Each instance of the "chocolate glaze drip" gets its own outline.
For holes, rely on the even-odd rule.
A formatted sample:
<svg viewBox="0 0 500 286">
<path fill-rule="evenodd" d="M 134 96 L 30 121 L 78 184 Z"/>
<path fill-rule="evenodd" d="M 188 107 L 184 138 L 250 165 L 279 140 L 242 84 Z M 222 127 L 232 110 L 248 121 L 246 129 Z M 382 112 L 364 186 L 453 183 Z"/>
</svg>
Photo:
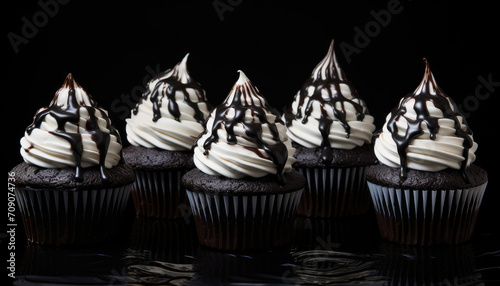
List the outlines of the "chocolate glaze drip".
<svg viewBox="0 0 500 286">
<path fill-rule="evenodd" d="M 203 124 L 205 120 L 203 114 L 196 103 L 191 100 L 187 91 L 187 89 L 193 89 L 198 97 L 199 102 L 207 102 L 204 91 L 199 83 L 190 78 L 187 69 L 183 75 L 181 75 L 186 77 L 188 83 L 181 83 L 180 66 L 185 64 L 188 54 L 184 59 L 173 68 L 161 73 L 152 80 L 159 79 L 154 88 L 153 91 L 147 90 L 137 104 L 133 110 L 133 114 L 137 116 L 139 105 L 149 97 L 153 105 L 153 116 L 152 120 L 155 122 L 161 118 L 162 99 L 166 96 L 168 100 L 168 110 L 175 120 L 180 121 L 180 116 L 181 114 L 177 103 L 175 99 L 175 95 L 177 91 L 182 91 L 184 95 L 184 102 L 192 108 L 195 112 L 194 117 L 199 123 Z M 165 78 L 163 77 L 171 71 L 173 71 L 169 77 Z"/>
<path fill-rule="evenodd" d="M 276 166 L 279 182 L 283 184 L 285 183 L 283 172 L 284 167 L 288 158 L 288 151 L 286 146 L 280 139 L 276 123 L 284 124 L 276 110 L 270 107 L 258 90 L 247 78 L 245 84 L 237 84 L 233 87 L 234 95 L 231 102 L 229 97 L 220 105 L 214 109 L 214 122 L 212 126 L 210 135 L 206 140 L 203 146 L 205 150 L 204 154 L 208 155 L 211 144 L 218 141 L 219 137 L 217 131 L 224 126 L 227 136 L 227 142 L 233 144 L 237 144 L 237 138 L 234 132 L 234 126 L 239 123 L 243 125 L 247 139 L 255 143 L 258 148 L 248 148 L 261 157 L 258 147 L 264 150 Z M 276 143 L 273 145 L 267 144 L 262 138 L 262 124 L 267 124 Z M 245 112 L 250 110 L 253 116 L 257 118 L 259 122 L 245 122 Z M 271 111 L 276 117 L 275 122 L 268 122 L 266 110 Z M 227 112 L 233 108 L 235 115 L 230 120 L 226 116 Z M 247 104 L 250 102 L 255 102 L 256 99 L 260 104 Z M 205 130 L 200 137 L 209 131 Z M 240 78 L 244 75 L 240 70 Z M 194 145 L 196 147 L 197 141 Z"/>
<path fill-rule="evenodd" d="M 290 114 L 291 110 L 289 109 L 285 111 L 286 125 L 292 126 L 292 120 L 302 118 L 302 123 L 306 124 L 312 111 L 313 102 L 320 102 L 321 116 L 318 120 L 319 128 L 322 138 L 321 148 L 323 148 L 322 155 L 322 161 L 327 162 L 332 161 L 332 149 L 328 138 L 333 121 L 327 114 L 327 109 L 331 109 L 335 117 L 338 118 L 346 133 L 347 139 L 350 135 L 350 126 L 346 119 L 345 103 L 347 102 L 355 108 L 356 112 L 357 120 L 362 121 L 365 115 L 363 111 L 363 106 L 352 100 L 345 97 L 341 92 L 340 84 L 347 85 L 353 98 L 361 98 L 352 84 L 347 80 L 344 72 L 339 65 L 334 50 L 334 42 L 332 41 L 326 56 L 315 68 L 310 78 L 304 84 L 297 95 L 298 97 L 298 106 L 296 114 Z M 305 101 L 309 96 L 309 100 L 305 108 L 303 119 L 301 111 Z M 310 87 L 315 88 L 311 96 L 307 95 Z M 322 91 L 328 93 L 325 99 Z M 337 108 L 337 103 L 340 103 L 341 108 Z"/>
<path fill-rule="evenodd" d="M 430 70 L 427 60 L 423 58 L 426 65 L 423 79 L 419 86 L 415 92 L 404 97 L 396 108 L 391 111 L 391 116 L 387 123 L 387 127 L 391 134 L 397 146 L 397 150 L 400 158 L 400 177 L 401 183 L 407 178 L 407 155 L 406 150 L 412 140 L 424 133 L 421 124 L 425 122 L 430 132 L 430 140 L 435 139 L 440 127 L 438 122 L 439 118 L 432 117 L 429 113 L 426 103 L 429 101 L 442 112 L 444 118 L 448 118 L 454 121 L 455 134 L 459 137 L 463 139 L 463 154 L 464 160 L 462 161 L 460 170 L 465 181 L 469 182 L 466 171 L 469 151 L 473 144 L 472 133 L 464 118 L 464 124 L 468 127 L 465 132 L 461 127 L 461 123 L 457 116 L 461 116 L 456 105 L 451 98 L 446 96 L 437 84 Z M 398 134 L 397 120 L 406 113 L 405 104 L 411 99 L 415 100 L 414 109 L 417 115 L 416 120 L 411 120 L 407 117 L 408 127 L 406 133 L 402 136 Z"/>
<path fill-rule="evenodd" d="M 101 177 L 104 182 L 111 183 L 111 179 L 108 174 L 105 167 L 105 161 L 110 141 L 111 135 L 114 135 L 121 145 L 121 140 L 118 132 L 115 128 L 111 126 L 111 122 L 104 110 L 100 109 L 89 94 L 88 97 L 91 105 L 87 106 L 83 101 L 78 102 L 75 93 L 75 85 L 80 88 L 82 87 L 73 79 L 71 72 L 66 78 L 63 86 L 59 89 L 49 107 L 46 109 L 36 114 L 33 123 L 27 127 L 26 132 L 30 135 L 34 128 L 39 128 L 47 115 L 51 115 L 57 122 L 57 130 L 49 133 L 67 140 L 70 144 L 72 152 L 76 162 L 75 181 L 83 181 L 81 162 L 83 151 L 83 143 L 81 133 L 69 133 L 65 131 L 65 124 L 69 122 L 79 126 L 80 116 L 80 108 L 85 108 L 89 115 L 85 128 L 91 135 L 91 139 L 95 142 L 99 152 L 99 164 Z M 67 106 L 60 106 L 56 104 L 60 91 L 66 87 L 68 90 Z M 98 119 L 95 114 L 96 110 L 100 110 L 102 118 L 106 121 L 106 127 L 109 131 L 109 133 L 101 131 L 98 125 Z"/>
</svg>

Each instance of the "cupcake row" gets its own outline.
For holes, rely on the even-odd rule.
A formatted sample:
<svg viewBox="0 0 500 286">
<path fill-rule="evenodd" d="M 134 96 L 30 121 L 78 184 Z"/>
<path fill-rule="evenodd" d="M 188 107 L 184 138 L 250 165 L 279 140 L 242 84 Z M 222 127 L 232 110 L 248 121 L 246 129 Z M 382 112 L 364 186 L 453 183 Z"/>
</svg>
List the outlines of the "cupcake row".
<svg viewBox="0 0 500 286">
<path fill-rule="evenodd" d="M 126 121 L 127 140 L 132 145 L 123 149 L 118 131 L 114 129 L 107 114 L 69 74 L 49 106 L 38 111 L 21 141 L 21 151 L 24 161 L 11 171 L 16 177 L 16 195 L 29 240 L 36 243 L 59 244 L 85 244 L 109 239 L 122 217 L 130 192 L 138 215 L 160 218 L 177 218 L 193 215 L 200 244 L 220 249 L 268 248 L 288 244 L 295 214 L 310 217 L 338 217 L 364 214 L 373 204 L 382 238 L 406 244 L 456 244 L 470 239 L 487 182 L 487 172 L 473 164 L 477 147 L 470 129 L 454 103 L 437 85 L 427 63 L 422 81 L 415 91 L 404 97 L 388 115 L 382 131 L 375 136 L 374 118 L 338 63 L 332 42 L 327 53 L 282 114 L 270 106 L 254 84 L 242 72 L 225 100 L 215 108 L 211 106 L 201 85 L 191 78 L 187 70 L 187 56 L 173 68 L 161 73 L 148 82 L 146 91 Z"/>
</svg>

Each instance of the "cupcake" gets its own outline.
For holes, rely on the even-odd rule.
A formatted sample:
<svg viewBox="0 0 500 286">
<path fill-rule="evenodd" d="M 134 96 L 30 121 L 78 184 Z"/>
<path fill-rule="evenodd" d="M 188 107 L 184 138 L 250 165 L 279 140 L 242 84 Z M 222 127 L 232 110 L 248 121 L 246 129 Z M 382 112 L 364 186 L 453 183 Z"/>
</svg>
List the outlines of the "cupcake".
<svg viewBox="0 0 500 286">
<path fill-rule="evenodd" d="M 335 217 L 351 215 L 358 215 L 366 212 L 370 206 L 370 198 L 365 179 L 365 171 L 367 167 L 374 164 L 376 160 L 373 150 L 372 138 L 375 127 L 373 123 L 374 119 L 368 112 L 366 105 L 352 84 L 347 79 L 336 58 L 332 41 L 326 56 L 315 68 L 310 77 L 295 96 L 290 108 L 285 109 L 285 117 L 287 128 L 287 134 L 292 141 L 296 150 L 294 167 L 305 176 L 307 182 L 303 197 L 298 208 L 298 214 L 310 217 Z"/>
<path fill-rule="evenodd" d="M 388 240 L 410 245 L 457 244 L 469 239 L 473 231 L 478 211 L 487 183 L 487 172 L 473 164 L 477 145 L 473 140 L 472 132 L 452 99 L 443 93 L 437 84 L 425 59 L 426 66 L 424 76 L 420 84 L 414 92 L 404 97 L 396 108 L 389 113 L 381 133 L 375 142 L 375 152 L 380 164 L 370 167 L 367 172 L 367 180 L 375 207 L 379 227 L 382 237 Z"/>
<path fill-rule="evenodd" d="M 35 243 L 60 245 L 67 244 L 87 244 L 99 242 L 111 238 L 116 231 L 125 209 L 134 177 L 133 169 L 123 162 L 121 155 L 122 145 L 119 133 L 112 125 L 106 111 L 98 106 L 88 93 L 69 74 L 63 85 L 56 93 L 49 107 L 40 109 L 35 115 L 33 123 L 27 128 L 24 136 L 21 140 L 21 152 L 24 162 L 16 166 L 11 172 L 15 174 L 16 186 L 15 191 L 28 240 Z"/>
<path fill-rule="evenodd" d="M 263 96 L 240 70 L 240 77 L 223 103 L 213 110 L 207 120 L 206 129 L 199 137 L 194 146 L 194 162 L 197 167 L 184 175 L 182 182 L 186 188 L 200 244 L 214 248 L 228 250 L 239 249 L 264 249 L 287 245 L 290 241 L 293 221 L 305 182 L 303 176 L 292 169 L 294 148 L 286 134 L 286 128 L 277 111 L 270 107 Z"/>
<path fill-rule="evenodd" d="M 123 150 L 125 160 L 135 169 L 136 181 L 133 186 L 132 195 L 135 208 L 138 214 L 150 217 L 163 218 L 177 218 L 190 213 L 189 206 L 185 192 L 181 184 L 181 179 L 185 172 L 194 168 L 192 146 L 198 136 L 204 129 L 204 122 L 211 108 L 206 99 L 205 92 L 201 86 L 190 77 L 186 65 L 189 53 L 175 67 L 160 74 L 149 81 L 146 91 L 133 110 L 130 118 L 126 120 L 126 126 L 127 138 L 131 145 Z"/>
</svg>

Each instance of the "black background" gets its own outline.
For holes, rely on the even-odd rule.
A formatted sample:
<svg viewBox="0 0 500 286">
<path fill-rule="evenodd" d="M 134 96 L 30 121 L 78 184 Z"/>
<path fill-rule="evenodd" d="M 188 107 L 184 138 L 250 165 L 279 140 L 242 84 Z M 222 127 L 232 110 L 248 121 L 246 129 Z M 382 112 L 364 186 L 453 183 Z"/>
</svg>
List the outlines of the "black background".
<svg viewBox="0 0 500 286">
<path fill-rule="evenodd" d="M 203 86 L 211 103 L 217 105 L 225 98 L 238 77 L 237 70 L 242 69 L 273 106 L 281 111 L 286 104 L 290 104 L 295 94 L 327 51 L 330 40 L 335 39 L 337 56 L 347 75 L 367 104 L 378 129 L 382 127 L 386 116 L 402 97 L 415 89 L 421 80 L 424 69 L 423 57 L 427 58 L 436 79 L 443 90 L 460 105 L 465 101 L 476 105 L 470 110 L 469 124 L 479 145 L 476 163 L 489 171 L 489 184 L 480 214 L 479 225 L 483 232 L 498 232 L 499 223 L 498 156 L 498 109 L 499 86 L 479 89 L 483 93 L 490 91 L 490 97 L 477 99 L 476 88 L 481 85 L 480 77 L 500 83 L 498 53 L 499 47 L 497 6 L 476 1 L 463 1 L 450 4 L 401 0 L 397 6 L 401 13 L 393 14 L 385 27 L 375 23 L 372 11 L 379 12 L 394 1 L 276 1 L 225 0 L 213 1 L 126 1 L 110 4 L 74 0 L 60 5 L 53 16 L 33 18 L 43 8 L 35 1 L 16 1 L 3 8 L 2 17 L 7 20 L 3 34 L 6 59 L 2 79 L 4 141 L 3 156 L 7 171 L 22 161 L 19 151 L 19 141 L 37 110 L 48 105 L 69 72 L 108 111 L 113 123 L 120 131 L 125 142 L 124 118 L 149 77 L 148 68 L 162 71 L 172 67 L 189 51 L 188 66 L 191 76 Z M 348 59 L 339 46 L 343 43 L 355 46 L 356 29 L 372 28 L 369 42 Z M 23 37 L 23 16 L 32 23 L 37 20 L 40 25 L 26 43 L 19 44 L 17 54 L 9 38 L 9 32 Z M 229 10 L 218 12 L 213 3 L 233 4 Z M 123 100 L 128 94 L 131 101 Z"/>
</svg>

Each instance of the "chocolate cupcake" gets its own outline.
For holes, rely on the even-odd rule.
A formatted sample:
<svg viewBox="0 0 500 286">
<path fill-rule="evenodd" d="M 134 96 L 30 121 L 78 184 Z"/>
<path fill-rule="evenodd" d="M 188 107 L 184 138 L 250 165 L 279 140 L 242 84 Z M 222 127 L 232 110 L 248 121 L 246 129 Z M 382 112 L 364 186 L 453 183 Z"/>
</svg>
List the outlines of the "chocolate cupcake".
<svg viewBox="0 0 500 286">
<path fill-rule="evenodd" d="M 223 103 L 214 109 L 208 119 L 206 129 L 200 136 L 194 146 L 194 161 L 197 168 L 184 175 L 183 184 L 186 188 L 193 214 L 199 240 L 202 245 L 219 249 L 259 249 L 283 246 L 290 242 L 292 227 L 297 205 L 300 199 L 304 185 L 304 177 L 292 169 L 294 149 L 285 132 L 286 129 L 278 113 L 267 104 L 266 99 L 240 70 L 240 77 Z"/>
<path fill-rule="evenodd" d="M 464 118 L 451 98 L 444 94 L 437 84 L 430 70 L 428 63 L 424 58 L 426 66 L 423 80 L 415 91 L 402 99 L 397 107 L 388 114 L 382 132 L 376 140 L 374 149 L 380 164 L 370 167 L 367 172 L 367 179 L 376 211 L 378 224 L 382 237 L 388 240 L 410 245 L 456 244 L 466 241 L 471 237 L 479 208 L 488 180 L 486 171 L 473 164 L 477 145 L 473 140 L 472 133 Z"/>
<path fill-rule="evenodd" d="M 368 114 L 367 106 L 352 84 L 347 79 L 336 58 L 332 41 L 326 56 L 315 68 L 309 78 L 296 95 L 292 104 L 285 112 L 287 134 L 293 142 L 296 149 L 294 167 L 306 177 L 307 183 L 302 200 L 299 205 L 298 214 L 310 217 L 335 217 L 351 215 L 358 215 L 366 212 L 370 206 L 370 198 L 365 179 L 365 171 L 367 167 L 374 164 L 376 160 L 373 150 L 372 138 L 375 127 L 373 123 L 374 118 Z"/>
<path fill-rule="evenodd" d="M 63 85 L 57 92 L 49 107 L 40 109 L 36 114 L 33 122 L 26 130 L 25 135 L 21 140 L 21 154 L 25 162 L 21 163 L 11 170 L 15 177 L 16 183 L 15 191 L 28 240 L 35 243 L 60 245 L 67 244 L 87 244 L 99 242 L 111 238 L 116 231 L 126 206 L 134 176 L 133 169 L 122 161 L 121 154 L 122 145 L 118 131 L 112 126 L 106 111 L 98 106 L 88 93 L 69 74 Z"/>
<path fill-rule="evenodd" d="M 136 179 L 132 191 L 132 196 L 137 213 L 144 216 L 160 218 L 177 218 L 189 213 L 189 204 L 184 190 L 181 184 L 181 179 L 184 173 L 194 167 L 191 148 L 197 137 L 204 129 L 204 122 L 209 113 L 211 107 L 206 100 L 205 92 L 200 85 L 190 77 L 186 65 L 188 54 L 175 67 L 160 74 L 149 81 L 146 91 L 140 100 L 132 111 L 131 118 L 127 119 L 126 131 L 128 141 L 133 145 L 124 149 L 124 159 L 135 169 Z"/>
</svg>

